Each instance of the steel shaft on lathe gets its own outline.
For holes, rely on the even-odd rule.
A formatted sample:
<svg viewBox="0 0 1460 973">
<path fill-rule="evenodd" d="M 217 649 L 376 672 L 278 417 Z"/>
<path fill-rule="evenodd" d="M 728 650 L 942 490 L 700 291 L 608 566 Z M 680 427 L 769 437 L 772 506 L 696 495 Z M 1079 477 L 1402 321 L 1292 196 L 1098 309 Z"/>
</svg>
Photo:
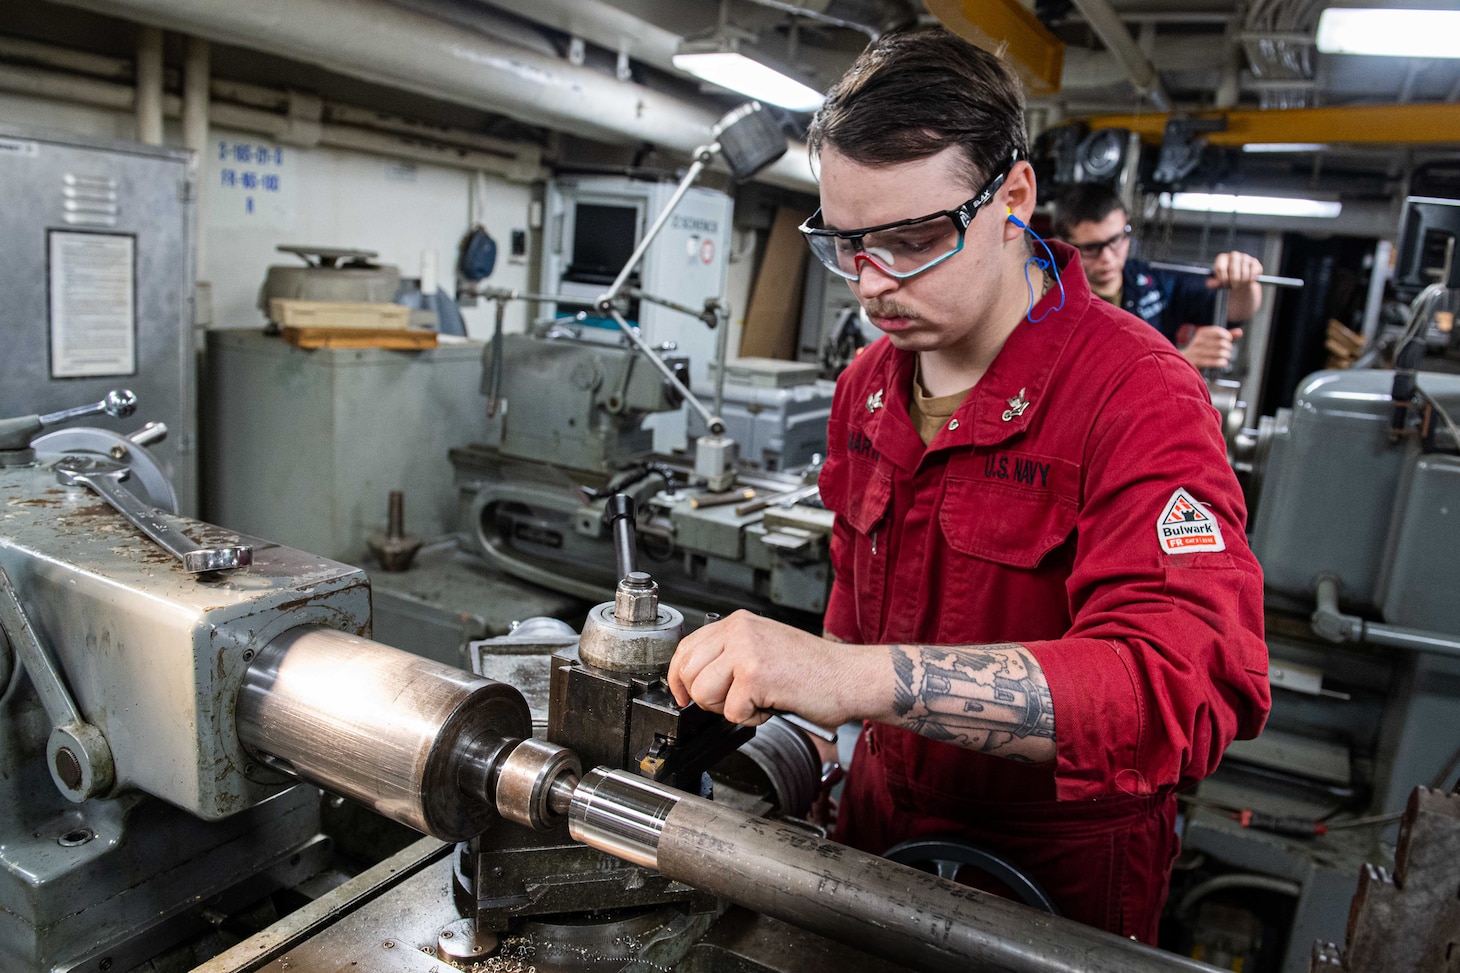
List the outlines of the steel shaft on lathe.
<svg viewBox="0 0 1460 973">
<path fill-rule="evenodd" d="M 620 771 L 597 769 L 586 774 L 573 793 L 569 811 L 569 830 L 576 840 L 749 908 L 917 969 L 955 973 L 992 969 L 1004 973 L 1211 973 L 1213 968 L 1064 918 L 1047 914 L 811 835 L 803 830 L 745 814 Z"/>
<path fill-rule="evenodd" d="M 254 752 L 284 762 L 275 765 L 336 793 L 355 799 L 385 816 L 443 840 L 465 840 L 483 832 L 496 818 L 495 786 L 505 757 L 532 730 L 527 704 L 517 689 L 364 638 L 326 628 L 303 626 L 278 635 L 253 660 L 237 697 L 236 718 L 240 740 Z"/>
</svg>

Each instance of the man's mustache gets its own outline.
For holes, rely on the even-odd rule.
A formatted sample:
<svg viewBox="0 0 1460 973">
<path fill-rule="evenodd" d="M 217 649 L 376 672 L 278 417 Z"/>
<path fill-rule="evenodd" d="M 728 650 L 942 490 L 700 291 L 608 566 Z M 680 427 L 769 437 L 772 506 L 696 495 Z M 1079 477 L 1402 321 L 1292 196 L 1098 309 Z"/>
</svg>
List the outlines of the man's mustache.
<svg viewBox="0 0 1460 973">
<path fill-rule="evenodd" d="M 914 318 L 918 315 L 909 308 L 894 301 L 888 301 L 872 300 L 863 305 L 865 312 L 869 317 L 880 318 Z"/>
</svg>

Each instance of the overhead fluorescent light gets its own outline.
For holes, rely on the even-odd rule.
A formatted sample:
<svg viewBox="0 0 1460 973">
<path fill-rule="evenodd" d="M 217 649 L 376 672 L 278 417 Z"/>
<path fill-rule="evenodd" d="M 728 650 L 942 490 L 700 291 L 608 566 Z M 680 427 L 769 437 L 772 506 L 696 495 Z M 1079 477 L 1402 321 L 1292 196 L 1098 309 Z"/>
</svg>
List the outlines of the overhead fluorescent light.
<svg viewBox="0 0 1460 973">
<path fill-rule="evenodd" d="M 1317 49 L 1324 53 L 1431 58 L 1460 58 L 1460 10 L 1438 10 L 1363 8 L 1328 8 L 1321 12 L 1315 40 Z"/>
<path fill-rule="evenodd" d="M 1309 153 L 1322 151 L 1328 148 L 1327 143 L 1247 143 L 1242 146 L 1242 151 L 1246 153 Z"/>
<path fill-rule="evenodd" d="M 1188 211 L 1313 218 L 1337 218 L 1343 209 L 1340 202 L 1283 197 L 1179 192 L 1161 194 L 1160 203 L 1162 207 Z"/>
<path fill-rule="evenodd" d="M 733 45 L 688 41 L 672 59 L 676 68 L 710 83 L 745 95 L 760 101 L 796 111 L 815 111 L 825 102 L 823 94 L 760 61 L 732 49 Z"/>
</svg>

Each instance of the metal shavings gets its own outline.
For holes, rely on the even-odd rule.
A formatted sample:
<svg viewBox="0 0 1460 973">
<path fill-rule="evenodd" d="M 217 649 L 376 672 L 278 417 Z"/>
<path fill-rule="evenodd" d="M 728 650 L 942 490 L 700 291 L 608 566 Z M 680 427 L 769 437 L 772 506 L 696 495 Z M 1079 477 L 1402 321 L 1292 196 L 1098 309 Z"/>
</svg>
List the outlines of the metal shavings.
<svg viewBox="0 0 1460 973">
<path fill-rule="evenodd" d="M 515 936 L 504 938 L 501 942 L 500 955 L 515 960 L 529 961 L 535 956 L 537 947 L 535 941 L 530 937 Z"/>
<path fill-rule="evenodd" d="M 468 973 L 537 973 L 537 968 L 520 960 L 512 960 L 494 955 L 488 960 L 483 960 L 466 968 Z"/>
<path fill-rule="evenodd" d="M 468 968 L 469 973 L 537 973 L 537 967 L 531 963 L 536 951 L 536 946 L 531 940 L 519 937 L 511 937 L 502 939 L 498 955 L 475 963 Z"/>
<path fill-rule="evenodd" d="M 537 969 L 532 963 L 539 946 L 532 936 L 517 936 L 503 939 L 497 956 L 476 963 L 468 968 L 469 973 L 536 973 Z M 576 956 L 580 961 L 593 964 L 610 963 L 629 964 L 624 968 L 645 973 L 673 973 L 672 968 L 651 962 L 636 955 L 643 947 L 643 942 L 634 936 L 615 937 L 612 945 L 618 948 L 609 953 L 601 953 L 588 947 L 566 947 L 566 951 Z M 616 955 L 619 950 L 627 950 L 629 955 Z M 558 951 L 565 950 L 560 944 Z"/>
<path fill-rule="evenodd" d="M 519 960 L 500 957 L 493 957 L 486 960 L 475 963 L 468 968 L 469 973 L 537 973 L 536 966 L 526 964 Z"/>
</svg>

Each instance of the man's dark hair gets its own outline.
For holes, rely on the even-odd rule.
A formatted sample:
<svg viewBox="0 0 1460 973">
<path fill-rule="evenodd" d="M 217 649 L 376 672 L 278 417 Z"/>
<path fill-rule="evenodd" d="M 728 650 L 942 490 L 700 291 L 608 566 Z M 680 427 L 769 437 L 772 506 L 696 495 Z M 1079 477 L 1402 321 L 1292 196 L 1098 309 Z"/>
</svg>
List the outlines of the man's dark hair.
<svg viewBox="0 0 1460 973">
<path fill-rule="evenodd" d="M 963 149 L 970 186 L 974 190 L 1008 167 L 1015 150 L 1021 159 L 1028 156 L 1022 84 L 1001 59 L 940 28 L 890 34 L 869 46 L 830 91 L 807 132 L 811 153 L 818 156 L 826 145 L 861 165 L 888 165 L 925 159 L 953 145 Z"/>
<path fill-rule="evenodd" d="M 1067 240 L 1069 232 L 1077 225 L 1086 222 L 1099 223 L 1117 210 L 1127 212 L 1123 199 L 1106 183 L 1074 183 L 1062 189 L 1056 197 L 1051 218 L 1054 235 Z"/>
</svg>

